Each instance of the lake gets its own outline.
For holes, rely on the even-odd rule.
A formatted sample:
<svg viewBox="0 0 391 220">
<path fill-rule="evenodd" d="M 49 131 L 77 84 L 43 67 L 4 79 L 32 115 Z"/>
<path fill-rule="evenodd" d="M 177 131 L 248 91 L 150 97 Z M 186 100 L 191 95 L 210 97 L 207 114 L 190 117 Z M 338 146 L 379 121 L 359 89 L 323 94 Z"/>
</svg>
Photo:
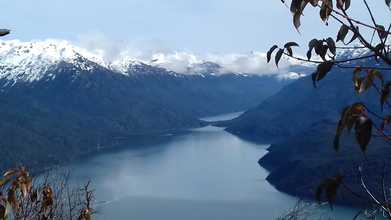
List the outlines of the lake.
<svg viewBox="0 0 391 220">
<path fill-rule="evenodd" d="M 287 195 L 278 191 L 265 180 L 269 172 L 258 165 L 257 161 L 266 153 L 267 145 L 259 145 L 242 140 L 219 128 L 209 126 L 178 134 L 168 134 L 158 137 L 154 137 L 137 139 L 119 149 L 83 159 L 67 167 L 72 171 L 72 180 L 76 185 L 91 179 L 96 193 L 98 214 L 93 218 L 100 220 L 126 219 L 141 220 L 229 220 L 233 219 L 250 220 L 273 219 L 279 216 L 286 210 L 294 206 L 298 199 Z M 327 214 L 336 219 L 346 219 L 355 215 L 352 209 L 338 207 L 335 211 Z M 207 118 L 205 120 L 221 120 L 237 116 L 239 113 Z"/>
</svg>

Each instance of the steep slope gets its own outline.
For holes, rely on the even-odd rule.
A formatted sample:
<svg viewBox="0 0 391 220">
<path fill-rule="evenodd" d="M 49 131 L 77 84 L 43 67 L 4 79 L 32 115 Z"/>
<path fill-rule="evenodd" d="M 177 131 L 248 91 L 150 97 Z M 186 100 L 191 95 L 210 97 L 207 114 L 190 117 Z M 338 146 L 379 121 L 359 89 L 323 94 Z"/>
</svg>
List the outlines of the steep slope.
<svg viewBox="0 0 391 220">
<path fill-rule="evenodd" d="M 362 95 L 356 95 L 353 86 L 351 69 L 342 69 L 334 68 L 328 75 L 315 89 L 313 86 L 312 80 L 310 76 L 302 78 L 292 83 L 285 87 L 275 95 L 267 99 L 255 108 L 251 109 L 238 118 L 231 121 L 222 123 L 222 125 L 227 126 L 227 130 L 233 133 L 250 138 L 267 141 L 284 138 L 295 135 L 305 130 L 314 123 L 321 120 L 337 120 L 343 108 L 352 103 L 362 101 L 366 103 L 374 109 L 379 111 L 379 99 L 374 90 Z"/>
<path fill-rule="evenodd" d="M 347 134 L 342 138 L 341 151 L 336 153 L 332 147 L 333 137 L 335 130 L 335 122 L 331 121 L 321 121 L 311 126 L 304 132 L 271 145 L 268 154 L 259 160 L 260 165 L 272 171 L 266 179 L 280 190 L 302 198 L 314 199 L 316 189 L 324 178 L 336 176 L 338 174 L 344 175 L 344 179 L 345 183 L 350 189 L 359 194 L 364 198 L 367 196 L 363 190 L 358 178 L 358 166 L 362 167 L 364 178 L 366 183 L 377 197 L 381 199 L 381 179 L 385 163 L 391 159 L 391 146 L 382 139 L 374 138 L 372 141 L 365 157 L 362 153 L 353 135 Z M 339 192 L 338 199 L 339 203 L 350 205 L 366 205 L 367 200 L 361 200 L 354 196 L 348 191 L 342 188 Z M 390 176 L 391 172 L 388 168 L 385 171 L 385 184 L 389 185 L 391 182 Z"/>
<path fill-rule="evenodd" d="M 202 125 L 198 118 L 204 116 L 242 110 L 251 107 L 276 92 L 291 80 L 281 80 L 274 77 L 240 74 L 213 74 L 218 66 L 208 63 L 198 69 L 200 72 L 189 74 L 180 74 L 132 59 L 127 59 L 109 63 L 95 55 L 62 41 L 27 42 L 13 41 L 0 41 L 0 130 L 2 137 L 0 141 L 0 152 L 6 156 L 0 163 L 0 168 L 23 164 L 34 167 L 65 161 L 93 151 L 99 146 L 110 147 L 117 144 L 118 140 L 141 134 L 151 135 L 172 132 Z"/>
<path fill-rule="evenodd" d="M 323 178 L 334 176 L 339 173 L 346 174 L 346 181 L 355 191 L 360 192 L 360 184 L 357 180 L 357 167 L 362 164 L 367 183 L 374 188 L 378 187 L 379 179 L 384 166 L 383 161 L 388 161 L 391 150 L 388 144 L 380 139 L 373 138 L 368 150 L 366 161 L 353 136 L 349 134 L 344 134 L 341 145 L 342 151 L 337 154 L 333 148 L 333 140 L 337 123 L 343 108 L 355 102 L 363 102 L 374 112 L 380 113 L 380 104 L 379 95 L 373 90 L 363 95 L 357 95 L 354 91 L 351 70 L 334 68 L 319 84 L 318 88 L 314 88 L 310 77 L 301 78 L 287 86 L 275 95 L 269 98 L 255 108 L 248 111 L 238 118 L 231 121 L 219 123 L 223 126 L 228 126 L 227 130 L 242 137 L 272 144 L 267 155 L 260 159 L 259 164 L 271 171 L 267 180 L 281 190 L 302 197 L 314 198 L 314 191 Z M 348 192 L 344 192 L 344 197 L 340 202 L 359 205 L 360 201 L 350 196 Z M 372 66 L 377 64 L 372 61 L 355 64 L 359 65 Z M 387 178 L 386 183 L 391 183 L 391 179 Z M 387 79 L 387 73 L 383 72 Z M 387 175 L 390 173 L 388 168 Z"/>
</svg>

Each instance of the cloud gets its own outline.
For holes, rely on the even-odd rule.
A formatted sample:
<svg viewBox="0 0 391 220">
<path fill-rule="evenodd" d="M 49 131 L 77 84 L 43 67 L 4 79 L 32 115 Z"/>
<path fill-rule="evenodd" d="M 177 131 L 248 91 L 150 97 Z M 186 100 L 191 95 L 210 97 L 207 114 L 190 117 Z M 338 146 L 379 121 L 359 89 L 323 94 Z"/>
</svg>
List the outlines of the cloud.
<svg viewBox="0 0 391 220">
<path fill-rule="evenodd" d="M 80 36 L 77 44 L 81 47 L 101 56 L 109 63 L 117 63 L 125 62 L 129 60 L 135 60 L 170 70 L 178 73 L 187 74 L 193 74 L 200 71 L 200 66 L 207 62 L 215 63 L 220 67 L 215 74 L 236 73 L 266 75 L 276 75 L 281 78 L 287 77 L 291 78 L 300 77 L 289 71 L 289 67 L 293 65 L 304 65 L 293 60 L 284 58 L 280 61 L 279 68 L 276 68 L 273 60 L 270 64 L 266 62 L 266 54 L 262 52 L 236 53 L 221 54 L 217 53 L 202 54 L 198 54 L 187 51 L 174 51 L 169 49 L 163 42 L 151 40 L 147 41 L 131 42 L 111 40 L 103 35 L 96 33 L 85 35 Z"/>
<path fill-rule="evenodd" d="M 158 53 L 166 53 L 170 52 L 167 46 L 162 42 L 158 40 L 142 40 L 131 42 L 124 40 L 112 39 L 101 33 L 97 32 L 90 32 L 90 33 L 79 35 L 78 40 L 75 42 L 79 47 L 84 48 L 95 54 L 102 56 L 105 60 L 110 62 L 118 60 L 125 57 L 131 57 L 137 59 L 146 60 L 151 59 L 152 55 Z"/>
<path fill-rule="evenodd" d="M 235 53 L 225 54 L 213 54 L 199 55 L 188 52 L 172 52 L 170 53 L 161 53 L 153 54 L 151 60 L 153 61 L 150 64 L 168 69 L 183 74 L 189 73 L 201 65 L 206 62 L 211 62 L 217 64 L 221 67 L 218 74 L 230 73 L 256 74 L 261 75 L 286 74 L 293 75 L 288 70 L 291 65 L 303 65 L 290 59 L 283 58 L 280 63 L 279 68 L 277 68 L 273 62 L 269 63 L 266 62 L 266 54 L 261 52 L 253 52 L 246 54 L 239 54 Z"/>
<path fill-rule="evenodd" d="M 252 74 L 272 74 L 277 72 L 278 70 L 274 64 L 268 64 L 266 61 L 266 54 L 259 52 L 252 52 L 247 54 L 233 54 L 213 55 L 209 55 L 208 59 L 212 60 L 220 65 L 224 68 L 224 72 L 234 72 Z M 286 59 L 282 60 L 280 68 L 283 69 L 287 68 L 290 64 Z"/>
<path fill-rule="evenodd" d="M 168 69 L 175 72 L 182 73 L 188 73 L 194 66 L 204 63 L 202 62 L 205 62 L 195 55 L 191 53 L 185 52 L 176 52 L 172 53 L 157 53 L 152 55 L 150 64 L 153 65 Z"/>
</svg>

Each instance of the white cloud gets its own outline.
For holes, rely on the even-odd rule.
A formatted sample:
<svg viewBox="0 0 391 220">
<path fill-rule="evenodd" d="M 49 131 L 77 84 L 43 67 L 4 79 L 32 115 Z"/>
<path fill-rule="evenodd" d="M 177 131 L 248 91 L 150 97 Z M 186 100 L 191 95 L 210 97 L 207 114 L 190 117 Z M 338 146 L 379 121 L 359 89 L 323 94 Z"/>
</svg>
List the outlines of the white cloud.
<svg viewBox="0 0 391 220">
<path fill-rule="evenodd" d="M 302 76 L 293 74 L 289 71 L 289 67 L 293 65 L 306 65 L 291 59 L 284 58 L 280 60 L 279 69 L 275 66 L 273 58 L 270 63 L 266 63 L 266 54 L 261 52 L 237 53 L 220 54 L 216 53 L 202 54 L 198 54 L 187 51 L 174 51 L 167 49 L 163 42 L 155 41 L 142 41 L 133 43 L 122 41 L 113 41 L 101 34 L 89 34 L 80 36 L 78 44 L 81 47 L 101 56 L 109 63 L 116 63 L 125 62 L 130 59 L 141 61 L 148 64 L 164 68 L 176 72 L 184 74 L 193 74 L 194 70 L 198 70 L 200 65 L 206 62 L 210 62 L 218 64 L 221 68 L 216 74 L 233 73 L 253 74 L 264 75 L 278 75 L 279 78 L 294 78 Z"/>
<path fill-rule="evenodd" d="M 259 52 L 253 52 L 246 54 L 237 54 L 233 53 L 229 54 L 216 54 L 198 55 L 187 52 L 170 52 L 168 53 L 161 53 L 153 54 L 151 60 L 150 64 L 165 68 L 177 72 L 186 74 L 187 73 L 191 73 L 191 70 L 196 69 L 198 64 L 199 65 L 206 62 L 212 62 L 218 64 L 221 68 L 218 74 L 231 73 L 238 73 L 251 74 L 266 75 L 281 74 L 293 76 L 288 70 L 291 65 L 303 65 L 302 63 L 296 62 L 294 60 L 283 58 L 280 62 L 278 69 L 272 60 L 271 64 L 266 62 L 266 54 Z"/>
<path fill-rule="evenodd" d="M 185 52 L 176 52 L 172 53 L 157 53 L 152 55 L 150 64 L 165 68 L 175 72 L 182 73 L 188 73 L 189 69 L 192 69 L 195 65 L 203 63 L 203 60 L 202 60 L 194 54 Z"/>
</svg>

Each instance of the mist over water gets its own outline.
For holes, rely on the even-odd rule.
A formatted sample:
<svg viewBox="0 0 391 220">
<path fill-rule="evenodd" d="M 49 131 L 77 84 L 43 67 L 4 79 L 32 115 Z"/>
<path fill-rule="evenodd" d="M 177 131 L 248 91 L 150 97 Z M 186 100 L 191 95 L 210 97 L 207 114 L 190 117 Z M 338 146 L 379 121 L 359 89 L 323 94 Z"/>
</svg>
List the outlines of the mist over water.
<svg viewBox="0 0 391 220">
<path fill-rule="evenodd" d="M 199 128 L 180 135 L 165 135 L 158 138 L 152 137 L 148 140 L 134 140 L 135 144 L 131 144 L 117 151 L 104 153 L 81 161 L 68 167 L 73 173 L 73 182 L 79 184 L 91 179 L 97 192 L 98 214 L 94 217 L 99 220 L 108 219 L 126 219 L 149 220 L 153 219 L 182 220 L 203 219 L 207 220 L 228 219 L 241 219 L 245 220 L 274 219 L 293 206 L 298 199 L 279 192 L 265 180 L 268 172 L 257 164 L 258 159 L 267 153 L 265 145 L 258 145 L 244 141 L 216 127 Z M 339 217 L 353 217 L 351 210 L 339 208 L 335 214 Z M 210 118 L 205 120 L 221 120 L 238 114 Z"/>
</svg>

